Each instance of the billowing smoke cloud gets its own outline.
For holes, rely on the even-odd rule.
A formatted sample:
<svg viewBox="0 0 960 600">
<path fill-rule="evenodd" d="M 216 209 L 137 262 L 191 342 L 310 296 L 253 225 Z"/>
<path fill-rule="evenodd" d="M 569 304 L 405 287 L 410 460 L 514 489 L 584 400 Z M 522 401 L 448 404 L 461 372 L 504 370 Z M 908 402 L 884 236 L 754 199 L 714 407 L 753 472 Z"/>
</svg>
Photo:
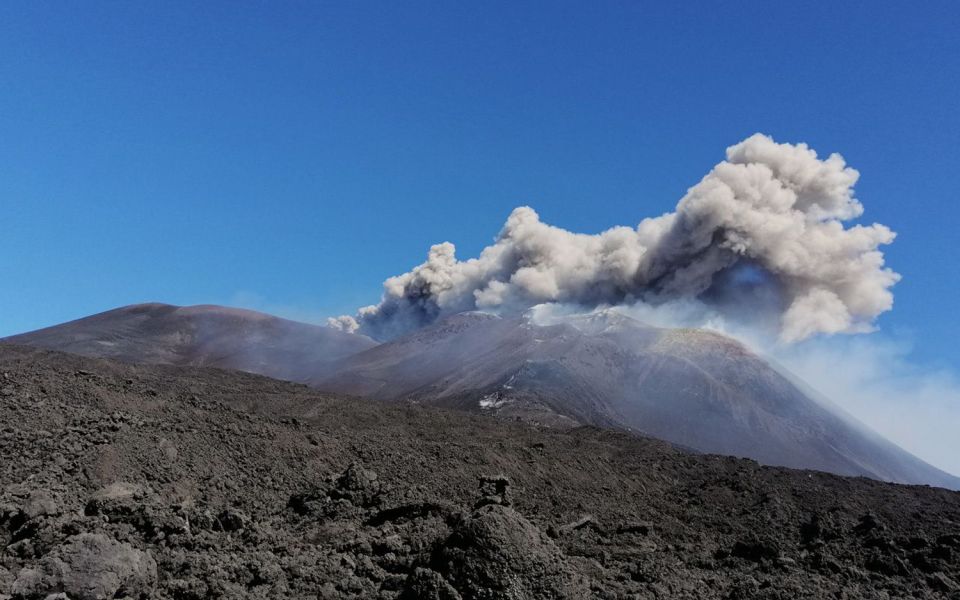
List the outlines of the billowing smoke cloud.
<svg viewBox="0 0 960 600">
<path fill-rule="evenodd" d="M 758 133 L 726 150 L 726 160 L 717 165 L 679 201 L 676 211 L 641 221 L 636 228 L 617 227 L 595 235 L 578 234 L 545 224 L 531 207 L 515 208 L 494 243 L 477 258 L 459 261 L 450 242 L 432 246 L 426 262 L 385 282 L 381 303 L 361 309 L 356 316 L 331 320 L 331 325 L 384 340 L 428 324 L 441 316 L 468 310 L 520 311 L 542 303 L 554 302 L 585 306 L 643 304 L 652 306 L 693 300 L 732 320 L 747 312 L 758 321 L 769 322 L 781 341 L 794 342 L 815 335 L 871 331 L 874 318 L 893 307 L 891 288 L 900 277 L 885 266 L 880 246 L 892 242 L 896 234 L 881 224 L 844 226 L 843 222 L 859 217 L 864 210 L 852 193 L 859 174 L 836 153 L 823 160 L 804 144 L 780 144 Z"/>
</svg>

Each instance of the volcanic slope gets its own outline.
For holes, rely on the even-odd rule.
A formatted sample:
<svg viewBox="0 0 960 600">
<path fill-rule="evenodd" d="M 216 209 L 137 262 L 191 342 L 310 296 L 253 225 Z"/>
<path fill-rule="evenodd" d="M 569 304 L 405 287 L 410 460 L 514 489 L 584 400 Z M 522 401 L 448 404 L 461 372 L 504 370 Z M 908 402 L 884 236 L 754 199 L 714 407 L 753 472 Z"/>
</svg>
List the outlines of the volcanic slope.
<svg viewBox="0 0 960 600">
<path fill-rule="evenodd" d="M 157 303 L 127 306 L 51 327 L 2 339 L 0 342 L 27 345 L 84 355 L 137 363 L 209 366 L 235 369 L 293 381 L 298 381 L 328 370 L 330 364 L 343 357 L 374 346 L 376 342 L 364 336 L 348 334 L 326 327 L 292 321 L 254 311 L 210 305 L 182 307 Z"/>
<path fill-rule="evenodd" d="M 655 329 L 612 310 L 543 320 L 529 315 L 506 318 L 480 313 L 462 313 L 383 345 L 365 337 L 245 310 L 214 306 L 177 307 L 161 303 L 126 307 L 0 341 L 138 363 L 212 366 L 235 369 L 311 384 L 325 390 L 386 400 L 408 400 L 560 426 L 585 424 L 626 429 L 702 451 L 754 458 L 766 464 L 818 469 L 841 474 L 864 475 L 890 481 L 960 488 L 960 481 L 905 452 L 824 401 L 815 400 L 777 370 L 733 340 L 707 331 Z"/>
<path fill-rule="evenodd" d="M 61 593 L 70 598 L 439 598 L 469 600 L 497 598 L 960 598 L 960 494 L 937 488 L 894 485 L 867 479 L 760 466 L 750 460 L 685 453 L 663 442 L 590 427 L 562 431 L 428 407 L 385 405 L 320 394 L 304 386 L 225 370 L 124 364 L 16 346 L 2 346 L 0 358 L 0 598 L 33 599 Z"/>
<path fill-rule="evenodd" d="M 654 328 L 612 310 L 543 321 L 530 315 L 506 318 L 480 313 L 463 313 L 345 359 L 332 375 L 309 382 L 321 389 L 385 400 L 404 400 L 521 418 L 546 424 L 584 424 L 625 429 L 701 451 L 752 458 L 765 464 L 815 469 L 846 475 L 862 475 L 889 481 L 928 484 L 960 490 L 960 480 L 924 462 L 871 431 L 829 403 L 808 396 L 770 364 L 730 338 L 703 330 Z"/>
</svg>

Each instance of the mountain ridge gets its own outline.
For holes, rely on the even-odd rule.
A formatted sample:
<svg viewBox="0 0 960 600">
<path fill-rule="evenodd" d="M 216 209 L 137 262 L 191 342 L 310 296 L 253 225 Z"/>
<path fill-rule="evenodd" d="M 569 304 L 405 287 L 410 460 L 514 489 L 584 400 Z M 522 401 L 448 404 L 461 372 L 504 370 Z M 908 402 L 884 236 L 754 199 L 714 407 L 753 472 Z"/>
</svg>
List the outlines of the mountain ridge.
<svg viewBox="0 0 960 600">
<path fill-rule="evenodd" d="M 21 344 L 84 355 L 137 363 L 207 366 L 236 369 L 294 381 L 300 380 L 303 373 L 314 371 L 345 356 L 373 346 L 375 342 L 363 336 L 341 332 L 324 326 L 302 323 L 251 310 L 213 305 L 179 306 L 161 303 L 144 303 L 120 307 L 57 325 L 0 339 L 4 343 Z"/>
</svg>

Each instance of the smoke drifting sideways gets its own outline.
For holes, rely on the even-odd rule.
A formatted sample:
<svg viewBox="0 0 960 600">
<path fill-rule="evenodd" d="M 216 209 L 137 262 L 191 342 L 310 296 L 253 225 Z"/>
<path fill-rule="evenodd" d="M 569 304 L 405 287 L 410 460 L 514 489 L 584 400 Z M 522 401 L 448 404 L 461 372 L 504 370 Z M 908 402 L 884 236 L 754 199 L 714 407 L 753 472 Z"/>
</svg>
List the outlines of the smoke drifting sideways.
<svg viewBox="0 0 960 600">
<path fill-rule="evenodd" d="M 882 224 L 844 226 L 864 211 L 852 190 L 859 176 L 838 153 L 821 160 L 806 144 L 781 144 L 760 133 L 726 149 L 726 159 L 718 164 L 680 200 L 674 212 L 642 220 L 636 228 L 616 227 L 595 235 L 575 233 L 543 223 L 533 208 L 515 208 L 492 245 L 485 248 L 477 259 L 457 260 L 453 243 L 434 244 L 425 263 L 386 281 L 381 303 L 360 309 L 357 315 L 329 320 L 332 326 L 386 341 L 446 316 L 471 309 L 514 314 L 545 302 L 583 307 L 689 304 L 703 307 L 728 322 L 749 321 L 751 328 L 767 328 L 782 343 L 794 343 L 818 334 L 870 332 L 877 316 L 893 307 L 892 287 L 900 276 L 885 266 L 881 246 L 892 242 L 896 234 Z"/>
</svg>

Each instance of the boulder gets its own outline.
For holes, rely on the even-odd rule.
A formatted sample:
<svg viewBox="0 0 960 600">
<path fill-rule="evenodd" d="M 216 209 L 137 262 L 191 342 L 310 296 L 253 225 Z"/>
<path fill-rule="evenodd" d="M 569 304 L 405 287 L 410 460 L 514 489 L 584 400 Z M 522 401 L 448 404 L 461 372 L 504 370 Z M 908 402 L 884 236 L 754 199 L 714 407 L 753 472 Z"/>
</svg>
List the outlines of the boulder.
<svg viewBox="0 0 960 600">
<path fill-rule="evenodd" d="M 45 490 L 34 490 L 26 499 L 21 509 L 24 515 L 28 520 L 43 516 L 52 516 L 60 513 L 59 504 L 52 494 Z"/>
<path fill-rule="evenodd" d="M 22 569 L 13 585 L 13 596 L 26 599 L 44 598 L 52 594 L 64 592 L 73 600 L 104 600 L 123 597 L 136 598 L 148 597 L 157 582 L 157 564 L 149 554 L 100 534 L 84 533 L 68 539 L 66 543 L 43 558 L 38 567 Z"/>
<path fill-rule="evenodd" d="M 461 595 L 438 573 L 429 569 L 417 568 L 407 579 L 404 591 L 401 596 L 401 600 L 462 600 Z"/>
<path fill-rule="evenodd" d="M 438 551 L 434 561 L 444 577 L 466 600 L 473 599 L 581 598 L 589 596 L 589 590 L 582 579 L 574 575 L 558 547 L 533 524 L 512 508 L 499 504 L 488 504 L 461 518 L 454 524 L 453 532 Z"/>
<path fill-rule="evenodd" d="M 380 497 L 381 485 L 377 473 L 364 468 L 360 463 L 353 463 L 342 473 L 336 481 L 336 486 L 329 496 L 335 499 L 342 499 L 347 500 L 355 505 L 365 507 L 374 505 Z"/>
</svg>

